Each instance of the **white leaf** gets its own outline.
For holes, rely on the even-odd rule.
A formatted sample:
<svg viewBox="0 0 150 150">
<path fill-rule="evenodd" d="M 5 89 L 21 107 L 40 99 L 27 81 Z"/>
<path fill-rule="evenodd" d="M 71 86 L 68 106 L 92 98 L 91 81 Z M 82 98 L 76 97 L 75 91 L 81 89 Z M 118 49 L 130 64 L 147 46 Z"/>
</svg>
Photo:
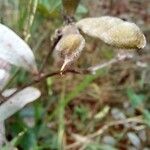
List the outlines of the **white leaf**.
<svg viewBox="0 0 150 150">
<path fill-rule="evenodd" d="M 0 58 L 10 63 L 11 64 L 15 65 L 19 67 L 22 67 L 27 70 L 32 72 L 33 73 L 37 73 L 37 69 L 35 61 L 34 55 L 31 49 L 16 33 L 4 25 L 0 24 Z"/>
<path fill-rule="evenodd" d="M 139 49 L 145 47 L 146 43 L 146 40 L 144 35 L 136 24 L 121 20 L 121 19 L 114 17 L 106 16 L 102 16 L 104 17 L 92 18 L 87 18 L 83 19 L 76 23 L 77 27 L 81 29 L 84 33 L 90 36 L 95 37 L 100 39 L 106 43 L 113 46 L 120 48 L 132 49 L 139 48 Z"/>
<path fill-rule="evenodd" d="M 0 123 L 0 148 L 2 148 L 2 146 L 6 140 L 5 133 L 5 126 L 3 121 L 1 122 Z"/>
<path fill-rule="evenodd" d="M 4 87 L 8 80 L 10 75 L 9 72 L 8 72 L 4 69 L 0 69 L 0 90 Z"/>
<path fill-rule="evenodd" d="M 40 91 L 37 89 L 32 87 L 28 87 L 24 89 L 18 93 L 13 96 L 5 102 L 4 103 L 0 105 L 0 122 L 5 120 L 15 113 L 21 109 L 27 104 L 35 100 L 40 97 Z M 3 96 L 8 96 L 13 93 L 16 89 L 10 89 L 12 90 L 8 90 L 4 91 Z"/>
</svg>

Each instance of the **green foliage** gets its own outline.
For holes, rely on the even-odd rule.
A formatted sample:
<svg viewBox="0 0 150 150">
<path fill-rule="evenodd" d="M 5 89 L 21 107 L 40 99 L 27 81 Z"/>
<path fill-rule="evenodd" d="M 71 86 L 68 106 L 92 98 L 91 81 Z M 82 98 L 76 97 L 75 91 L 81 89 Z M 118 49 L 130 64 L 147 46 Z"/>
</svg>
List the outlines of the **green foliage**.
<svg viewBox="0 0 150 150">
<path fill-rule="evenodd" d="M 39 0 L 39 5 L 38 6 L 39 12 L 43 15 L 47 17 L 50 16 L 51 17 L 55 17 L 59 15 L 60 15 L 61 1 L 62 0 Z"/>
<path fill-rule="evenodd" d="M 143 94 L 137 94 L 132 90 L 134 89 L 128 89 L 127 92 L 129 99 L 130 100 L 133 107 L 137 107 L 141 105 L 141 103 L 142 105 L 145 100 L 146 100 L 146 96 Z"/>
<path fill-rule="evenodd" d="M 75 115 L 74 113 L 75 117 L 75 118 L 79 118 L 80 119 L 82 123 L 84 123 L 88 117 L 89 111 L 87 107 L 83 105 L 79 106 L 76 106 L 74 111 Z"/>
<path fill-rule="evenodd" d="M 149 126 L 150 126 L 150 112 L 146 109 L 143 108 L 144 103 L 145 99 L 146 101 L 147 99 L 146 95 L 142 94 L 138 94 L 133 91 L 132 89 L 128 89 L 127 92 L 129 99 L 130 100 L 133 107 L 136 108 L 137 108 L 141 111 L 146 124 Z"/>
<path fill-rule="evenodd" d="M 24 31 L 23 30 L 27 17 L 28 13 L 27 12 L 27 5 L 28 7 L 27 1 L 23 0 L 19 1 L 19 18 L 17 23 L 18 27 L 20 30 L 20 31 Z M 23 6 L 25 7 L 22 7 Z"/>
</svg>

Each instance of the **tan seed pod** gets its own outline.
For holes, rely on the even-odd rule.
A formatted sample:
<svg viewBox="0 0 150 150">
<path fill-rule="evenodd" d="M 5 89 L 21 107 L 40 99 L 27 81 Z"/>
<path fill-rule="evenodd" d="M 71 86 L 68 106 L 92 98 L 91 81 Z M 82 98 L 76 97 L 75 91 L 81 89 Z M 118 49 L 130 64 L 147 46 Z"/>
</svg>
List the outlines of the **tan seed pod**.
<svg viewBox="0 0 150 150">
<path fill-rule="evenodd" d="M 81 29 L 84 33 L 90 36 L 95 37 L 100 39 L 106 43 L 115 47 L 129 49 L 139 49 L 144 48 L 146 44 L 146 40 L 144 35 L 140 29 L 136 24 L 125 21 L 122 20 L 116 17 L 104 16 L 103 17 L 93 18 L 87 18 L 83 19 L 76 23 L 77 27 Z"/>
<path fill-rule="evenodd" d="M 83 37 L 79 32 L 77 28 L 73 25 L 67 25 L 69 26 L 65 26 L 62 32 L 63 32 L 63 36 L 62 37 L 56 46 L 54 52 L 54 56 L 53 54 L 54 58 L 58 61 L 59 60 L 63 60 L 63 64 L 61 68 L 61 71 L 63 71 L 66 65 L 70 62 L 72 62 L 79 58 L 81 52 L 83 49 L 85 45 L 85 41 Z"/>
</svg>

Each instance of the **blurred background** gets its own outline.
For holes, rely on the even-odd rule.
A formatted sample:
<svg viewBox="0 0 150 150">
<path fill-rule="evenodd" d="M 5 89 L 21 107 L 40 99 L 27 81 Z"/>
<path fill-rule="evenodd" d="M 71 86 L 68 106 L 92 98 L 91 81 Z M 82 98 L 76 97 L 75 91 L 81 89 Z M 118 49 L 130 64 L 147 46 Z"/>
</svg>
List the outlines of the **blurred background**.
<svg viewBox="0 0 150 150">
<path fill-rule="evenodd" d="M 35 102 L 27 106 L 22 110 L 7 120 L 6 125 L 6 133 L 8 141 L 20 150 L 82 150 L 150 150 L 150 62 L 150 0 L 81 0 L 75 15 L 76 21 L 86 17 L 91 17 L 107 15 L 116 16 L 128 21 L 135 22 L 145 34 L 147 40 L 147 44 L 139 57 L 138 61 L 130 60 L 115 64 L 98 71 L 96 75 L 83 75 L 67 74 L 67 75 L 51 77 L 36 85 L 42 91 L 42 96 Z M 51 43 L 51 39 L 56 29 L 63 25 L 62 10 L 61 0 L 38 0 L 37 10 L 32 25 L 28 26 L 28 19 L 32 12 L 35 0 L 0 0 L 0 21 L 11 28 L 24 39 L 27 31 L 31 33 L 28 43 L 34 51 L 39 69 L 50 49 Z M 111 47 L 96 39 L 84 35 L 86 42 L 86 47 L 76 65 L 81 68 L 85 68 L 98 63 L 106 62 L 115 56 L 115 48 Z M 20 87 L 32 79 L 31 75 L 20 69 L 13 67 L 12 72 L 13 78 L 8 87 Z M 45 72 L 50 72 L 58 69 L 55 65 L 53 58 L 50 57 L 47 64 L 44 69 Z"/>
</svg>

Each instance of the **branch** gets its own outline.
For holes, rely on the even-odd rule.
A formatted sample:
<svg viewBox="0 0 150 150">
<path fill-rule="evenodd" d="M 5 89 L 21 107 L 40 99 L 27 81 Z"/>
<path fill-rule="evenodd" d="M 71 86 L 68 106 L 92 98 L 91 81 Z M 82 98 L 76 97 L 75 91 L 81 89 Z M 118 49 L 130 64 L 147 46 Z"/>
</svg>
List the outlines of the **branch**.
<svg viewBox="0 0 150 150">
<path fill-rule="evenodd" d="M 9 96 L 4 98 L 7 100 L 13 96 L 27 87 L 31 86 L 40 82 L 41 82 L 49 77 L 56 76 L 57 75 L 61 75 L 62 73 L 63 72 L 57 71 L 56 72 L 44 74 L 42 74 L 36 79 L 25 85 L 21 87 L 12 94 Z M 81 72 L 80 71 L 70 70 L 66 70 L 65 72 L 64 70 L 63 74 L 69 73 L 80 74 Z"/>
<path fill-rule="evenodd" d="M 58 75 L 62 76 L 60 75 L 69 73 L 76 74 L 83 74 L 81 75 L 88 74 L 95 74 L 96 71 L 108 66 L 109 66 L 120 61 L 126 60 L 127 59 L 132 58 L 131 55 L 127 54 L 126 55 L 116 56 L 117 57 L 105 63 L 96 65 L 85 69 L 73 70 L 66 70 L 62 72 L 63 71 L 58 71 L 50 73 L 45 73 L 47 74 L 41 73 L 38 77 L 38 78 L 23 86 L 17 90 L 12 94 L 8 97 L 5 98 L 8 99 L 13 96 L 17 93 L 24 89 L 25 88 L 29 86 L 31 86 L 40 82 L 48 78 L 49 77 L 55 76 Z"/>
<path fill-rule="evenodd" d="M 111 65 L 121 61 L 125 61 L 124 60 L 133 58 L 133 54 L 129 53 L 118 53 L 118 55 L 114 58 L 109 61 L 102 64 L 98 64 L 94 66 L 88 68 L 88 69 L 91 73 L 95 74 L 96 71 L 103 68 Z"/>
<path fill-rule="evenodd" d="M 93 138 L 102 134 L 110 127 L 123 124 L 123 125 L 129 123 L 133 122 L 138 123 L 144 123 L 142 116 L 138 116 L 136 117 L 128 118 L 123 120 L 113 121 L 108 123 L 101 128 L 99 129 L 95 132 L 87 136 L 89 138 Z"/>
</svg>

